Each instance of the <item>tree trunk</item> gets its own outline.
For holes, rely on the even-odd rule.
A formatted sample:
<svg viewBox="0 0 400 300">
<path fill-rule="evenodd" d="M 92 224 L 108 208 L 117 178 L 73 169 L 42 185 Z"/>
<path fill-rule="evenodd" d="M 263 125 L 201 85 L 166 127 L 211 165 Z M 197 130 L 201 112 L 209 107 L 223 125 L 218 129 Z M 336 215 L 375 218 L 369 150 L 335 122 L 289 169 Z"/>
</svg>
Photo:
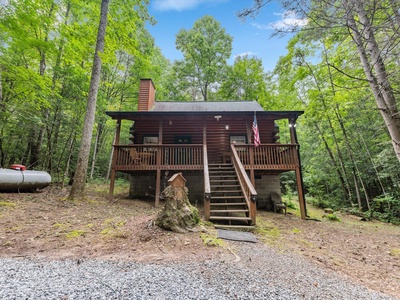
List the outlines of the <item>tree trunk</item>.
<svg viewBox="0 0 400 300">
<path fill-rule="evenodd" d="M 70 177 L 69 174 L 69 169 L 72 157 L 73 151 L 74 146 L 76 141 L 76 133 L 73 134 L 71 133 L 70 145 L 69 146 L 68 156 L 64 173 L 62 179 L 62 187 L 64 187 L 65 179 L 65 177 Z M 71 178 L 68 179 L 71 180 Z"/>
<path fill-rule="evenodd" d="M 114 151 L 114 147 L 111 147 L 110 155 L 109 160 L 108 168 L 107 169 L 107 173 L 105 179 L 105 180 L 109 180 L 112 166 L 112 163 Z M 116 135 L 114 132 L 114 136 L 112 145 L 114 145 L 116 140 Z"/>
<path fill-rule="evenodd" d="M 69 199 L 74 199 L 83 197 L 84 195 L 87 171 L 92 135 L 94 124 L 97 97 L 100 79 L 102 63 L 99 54 L 104 51 L 105 38 L 107 23 L 107 19 L 109 0 L 102 0 L 101 5 L 101 14 L 98 31 L 96 47 L 93 64 L 89 92 L 88 96 L 86 113 L 84 123 L 79 154 L 74 177 L 74 181 L 69 195 Z"/>
<path fill-rule="evenodd" d="M 384 62 L 380 54 L 380 50 L 376 41 L 370 21 L 363 6 L 363 1 L 356 0 L 352 2 L 345 0 L 343 2 L 346 12 L 348 25 L 352 33 L 352 37 L 355 42 L 365 74 L 368 80 L 379 110 L 383 118 L 389 134 L 396 155 L 400 163 L 400 117 L 393 91 L 389 81 Z M 353 3 L 359 20 L 362 25 L 362 31 L 358 29 L 356 21 L 349 3 Z"/>
<path fill-rule="evenodd" d="M 93 179 L 94 172 L 96 159 L 97 157 L 98 151 L 100 144 L 100 137 L 102 133 L 103 124 L 99 123 L 98 124 L 96 138 L 95 140 L 93 153 L 92 160 L 90 176 L 90 179 Z"/>
<path fill-rule="evenodd" d="M 352 194 L 348 183 L 346 178 L 343 176 L 342 172 L 343 172 L 345 176 L 346 174 L 344 171 L 344 169 L 342 161 L 340 159 L 340 168 L 334 156 L 332 151 L 329 146 L 318 124 L 315 122 L 314 124 L 324 144 L 326 150 L 334 166 L 341 184 L 343 192 L 346 198 L 347 201 L 348 199 L 352 205 L 353 203 L 352 198 Z"/>
<path fill-rule="evenodd" d="M 3 134 L 1 129 L 0 134 L 0 167 L 2 168 L 6 167 L 4 166 L 5 162 L 5 154 L 3 150 Z M 3 91 L 2 86 L 3 88 L 2 81 L 2 69 L 0 65 L 0 111 L 3 111 Z"/>
<path fill-rule="evenodd" d="M 193 228 L 197 225 L 199 221 L 199 217 L 198 210 L 190 204 L 187 194 L 189 190 L 185 187 L 181 187 L 169 186 L 162 192 L 165 198 L 165 205 L 163 210 L 157 217 L 155 223 L 156 225 L 165 229 L 170 230 L 175 232 L 184 233 Z"/>
<path fill-rule="evenodd" d="M 340 149 L 339 145 L 334 126 L 330 117 L 328 113 L 329 112 L 329 108 L 326 103 L 323 94 L 320 84 L 312 68 L 306 61 L 303 56 L 301 56 L 303 63 L 305 63 L 311 74 L 318 90 L 321 94 L 320 98 L 324 108 L 328 122 L 330 131 L 332 135 L 335 146 L 337 152 L 339 164 L 342 174 L 339 169 L 335 158 L 327 143 L 327 142 L 322 133 L 317 123 L 315 123 L 320 134 L 322 138 L 326 148 L 336 168 L 340 180 L 346 191 L 345 195 L 352 205 L 353 199 L 352 192 L 348 183 L 346 171 L 344 167 L 344 162 L 342 153 Z M 334 90 L 331 91 L 334 93 Z"/>
</svg>

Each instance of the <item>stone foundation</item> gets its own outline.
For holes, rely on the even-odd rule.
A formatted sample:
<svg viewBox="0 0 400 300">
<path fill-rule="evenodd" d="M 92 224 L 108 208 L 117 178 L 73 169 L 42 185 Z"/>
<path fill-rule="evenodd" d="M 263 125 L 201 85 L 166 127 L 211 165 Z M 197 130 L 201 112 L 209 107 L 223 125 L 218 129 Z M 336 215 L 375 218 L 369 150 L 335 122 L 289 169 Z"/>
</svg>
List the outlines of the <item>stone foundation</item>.
<svg viewBox="0 0 400 300">
<path fill-rule="evenodd" d="M 272 210 L 272 204 L 270 200 L 270 196 L 271 192 L 275 192 L 281 194 L 280 180 L 279 175 L 262 175 L 255 178 L 255 188 L 257 192 L 257 208 L 261 209 Z"/>
</svg>

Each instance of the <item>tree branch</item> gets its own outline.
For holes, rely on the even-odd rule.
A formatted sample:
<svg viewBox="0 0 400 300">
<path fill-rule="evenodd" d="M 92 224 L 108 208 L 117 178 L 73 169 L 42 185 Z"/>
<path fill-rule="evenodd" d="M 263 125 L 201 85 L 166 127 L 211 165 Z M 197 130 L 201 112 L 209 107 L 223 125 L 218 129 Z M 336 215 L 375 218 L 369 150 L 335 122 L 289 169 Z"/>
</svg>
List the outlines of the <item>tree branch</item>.
<svg viewBox="0 0 400 300">
<path fill-rule="evenodd" d="M 335 66 L 333 64 L 327 63 L 328 65 L 329 66 L 333 68 L 340 73 L 352 79 L 359 80 L 359 81 L 370 82 L 367 79 L 359 78 L 346 73 Z"/>
</svg>

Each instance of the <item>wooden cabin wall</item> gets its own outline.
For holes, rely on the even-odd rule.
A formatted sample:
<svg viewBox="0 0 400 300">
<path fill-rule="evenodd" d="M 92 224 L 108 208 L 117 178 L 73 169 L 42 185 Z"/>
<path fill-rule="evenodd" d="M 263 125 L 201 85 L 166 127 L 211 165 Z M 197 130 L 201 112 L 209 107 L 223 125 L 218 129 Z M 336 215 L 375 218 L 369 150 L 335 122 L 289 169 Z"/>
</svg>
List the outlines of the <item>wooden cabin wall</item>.
<svg viewBox="0 0 400 300">
<path fill-rule="evenodd" d="M 146 136 L 158 136 L 159 134 L 159 121 L 155 120 L 150 122 L 146 121 L 139 120 L 134 122 L 133 132 L 134 138 L 134 143 L 137 144 L 142 144 L 143 142 L 143 137 Z"/>
<path fill-rule="evenodd" d="M 264 119 L 258 118 L 257 121 L 259 129 L 260 137 L 261 144 L 266 144 L 275 143 L 275 137 L 277 132 L 276 132 L 274 120 L 270 119 Z M 251 121 L 250 126 L 252 126 L 252 122 Z"/>
<path fill-rule="evenodd" d="M 219 120 L 221 121 L 213 120 L 207 120 L 207 138 L 208 158 L 209 162 L 222 162 L 222 158 L 223 154 L 230 151 L 230 136 L 246 136 L 247 139 L 247 128 L 245 119 L 229 119 L 224 117 Z M 271 119 L 261 119 L 257 120 L 260 134 L 261 143 L 274 143 L 275 130 L 274 121 Z M 247 122 L 250 130 L 252 131 L 252 125 L 253 119 L 248 119 Z M 252 143 L 253 140 L 246 140 L 247 143 Z M 226 129 L 226 125 L 229 125 L 229 129 Z"/>
<path fill-rule="evenodd" d="M 215 163 L 222 162 L 222 156 L 224 152 L 230 151 L 229 146 L 229 135 L 235 133 L 239 133 L 236 135 L 246 135 L 246 130 L 245 124 L 241 123 L 235 123 L 229 124 L 229 130 L 224 129 L 227 122 L 221 120 L 219 121 L 215 120 L 211 120 L 207 122 L 207 145 L 208 159 L 209 163 Z"/>
<path fill-rule="evenodd" d="M 171 120 L 171 125 L 169 120 L 163 120 L 163 144 L 175 144 L 175 138 L 178 136 L 191 137 L 191 144 L 203 144 L 203 120 L 184 120 L 186 121 L 178 120 Z"/>
<path fill-rule="evenodd" d="M 208 158 L 210 162 L 221 162 L 223 153 L 230 151 L 230 136 L 234 135 L 247 137 L 247 133 L 246 120 L 251 131 L 253 119 L 238 118 L 234 119 L 230 119 L 224 116 L 218 121 L 212 117 L 206 119 L 207 132 Z M 203 127 L 204 121 L 200 119 L 187 120 L 171 119 L 171 124 L 168 118 L 163 121 L 163 137 L 162 144 L 175 144 L 175 137 L 180 136 L 190 136 L 192 144 L 203 144 Z M 142 145 L 144 136 L 159 136 L 159 120 L 149 121 L 138 120 L 134 124 L 134 143 Z M 276 131 L 275 124 L 273 119 L 269 119 L 257 118 L 260 135 L 261 144 L 276 143 Z M 247 140 L 247 143 L 253 143 L 253 140 Z M 229 129 L 226 129 L 226 125 L 229 125 Z"/>
</svg>

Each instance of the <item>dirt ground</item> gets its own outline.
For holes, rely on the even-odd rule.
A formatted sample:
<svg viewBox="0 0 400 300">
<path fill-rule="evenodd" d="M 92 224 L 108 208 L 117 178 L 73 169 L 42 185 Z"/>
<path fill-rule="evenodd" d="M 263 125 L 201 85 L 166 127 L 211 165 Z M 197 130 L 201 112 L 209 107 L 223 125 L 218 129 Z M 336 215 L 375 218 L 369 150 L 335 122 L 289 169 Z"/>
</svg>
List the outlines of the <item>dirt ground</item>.
<svg viewBox="0 0 400 300">
<path fill-rule="evenodd" d="M 113 203 L 107 201 L 108 185 L 89 185 L 86 199 L 74 202 L 67 200 L 68 189 L 57 186 L 51 186 L 38 193 L 0 193 L 0 257 L 46 257 L 52 259 L 67 258 L 80 260 L 90 258 L 125 260 L 132 260 L 142 262 L 158 262 L 217 259 L 235 257 L 227 242 L 220 241 L 212 224 L 206 223 L 199 227 L 199 231 L 185 234 L 181 234 L 165 231 L 153 225 L 153 221 L 160 209 L 155 209 L 152 200 L 132 200 L 124 198 L 128 193 L 126 186 L 117 186 Z M 399 297 L 400 293 L 400 227 L 376 222 L 364 222 L 358 217 L 337 213 L 340 221 L 331 221 L 323 217 L 323 211 L 309 208 L 310 216 L 320 221 L 301 220 L 296 210 L 290 210 L 288 215 L 259 211 L 257 218 L 257 226 L 253 232 L 261 242 L 281 252 L 299 255 L 329 270 L 333 270 L 372 289 Z M 198 208 L 202 216 L 202 207 Z"/>
</svg>

